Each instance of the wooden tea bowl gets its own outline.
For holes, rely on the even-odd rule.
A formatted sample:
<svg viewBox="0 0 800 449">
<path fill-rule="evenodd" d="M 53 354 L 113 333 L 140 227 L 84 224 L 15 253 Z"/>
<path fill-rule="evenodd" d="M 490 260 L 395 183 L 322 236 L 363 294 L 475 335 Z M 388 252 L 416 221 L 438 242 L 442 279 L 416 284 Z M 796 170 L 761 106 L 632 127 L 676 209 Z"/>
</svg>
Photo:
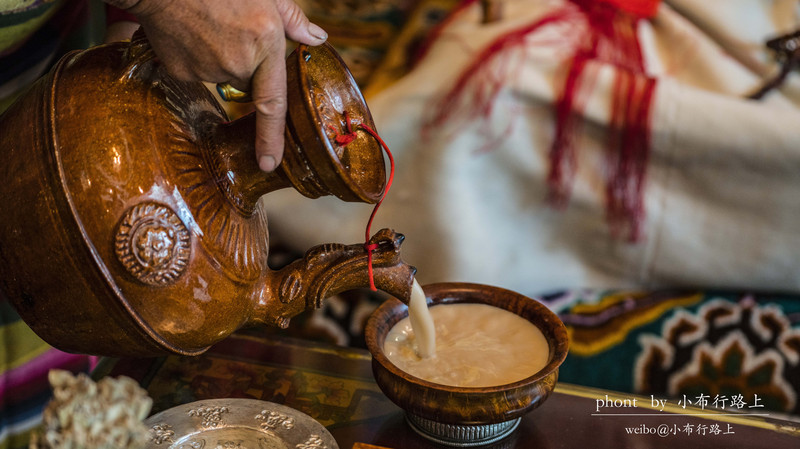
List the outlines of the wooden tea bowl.
<svg viewBox="0 0 800 449">
<path fill-rule="evenodd" d="M 386 396 L 405 411 L 410 426 L 424 437 L 446 445 L 465 447 L 488 444 L 503 438 L 513 432 L 523 415 L 540 406 L 554 389 L 558 376 L 558 369 L 565 359 L 568 351 L 568 338 L 566 330 L 560 319 L 540 302 L 515 292 L 492 286 L 467 283 L 439 283 L 423 286 L 429 307 L 458 303 L 483 303 L 510 311 L 526 319 L 541 330 L 549 344 L 549 357 L 546 366 L 539 371 L 520 381 L 491 387 L 461 387 L 442 385 L 421 379 L 401 370 L 388 359 L 383 350 L 384 342 L 389 331 L 400 320 L 408 316 L 408 306 L 395 298 L 383 303 L 369 318 L 365 332 L 367 345 L 373 357 L 372 366 L 375 380 Z"/>
</svg>

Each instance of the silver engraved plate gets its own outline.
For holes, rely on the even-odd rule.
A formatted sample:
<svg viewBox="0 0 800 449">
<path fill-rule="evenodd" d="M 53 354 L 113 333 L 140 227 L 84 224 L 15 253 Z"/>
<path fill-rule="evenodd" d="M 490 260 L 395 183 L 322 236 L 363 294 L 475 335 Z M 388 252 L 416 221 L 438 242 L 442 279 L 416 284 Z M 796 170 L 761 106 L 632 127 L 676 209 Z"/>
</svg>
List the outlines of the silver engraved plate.
<svg viewBox="0 0 800 449">
<path fill-rule="evenodd" d="M 144 422 L 150 430 L 150 439 L 144 449 L 338 449 L 338 445 L 325 427 L 308 415 L 286 406 L 265 401 L 250 399 L 214 399 L 195 402 L 174 407 L 152 416 Z"/>
</svg>

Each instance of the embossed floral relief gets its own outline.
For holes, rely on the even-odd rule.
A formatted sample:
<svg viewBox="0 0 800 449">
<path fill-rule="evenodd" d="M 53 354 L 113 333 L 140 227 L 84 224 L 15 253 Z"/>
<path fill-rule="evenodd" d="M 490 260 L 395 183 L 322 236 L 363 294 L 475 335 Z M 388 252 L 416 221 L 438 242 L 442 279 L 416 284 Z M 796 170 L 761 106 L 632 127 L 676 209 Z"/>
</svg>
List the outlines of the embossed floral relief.
<svg viewBox="0 0 800 449">
<path fill-rule="evenodd" d="M 319 436 L 315 435 L 311 435 L 305 442 L 297 445 L 297 449 L 327 449 L 327 445 L 325 445 L 323 440 Z"/>
<path fill-rule="evenodd" d="M 219 427 L 223 421 L 223 415 L 230 411 L 228 407 L 224 406 L 214 406 L 212 407 L 200 407 L 188 411 L 188 416 L 195 416 L 201 418 L 202 422 L 201 423 L 202 427 L 207 428 L 212 428 Z"/>
<path fill-rule="evenodd" d="M 262 429 L 275 429 L 279 427 L 288 430 L 293 429 L 295 421 L 294 418 L 285 415 L 274 411 L 264 410 L 261 413 L 256 415 L 255 420 L 262 421 L 260 425 Z"/>
<path fill-rule="evenodd" d="M 151 440 L 154 444 L 159 445 L 164 444 L 168 444 L 172 443 L 175 433 L 171 425 L 162 423 L 154 425 L 151 429 Z"/>
<path fill-rule="evenodd" d="M 115 252 L 118 259 L 130 274 L 143 283 L 156 286 L 163 286 L 174 282 L 184 271 L 191 256 L 190 233 L 175 212 L 167 206 L 153 202 L 144 202 L 129 209 L 119 223 L 115 237 Z"/>
</svg>

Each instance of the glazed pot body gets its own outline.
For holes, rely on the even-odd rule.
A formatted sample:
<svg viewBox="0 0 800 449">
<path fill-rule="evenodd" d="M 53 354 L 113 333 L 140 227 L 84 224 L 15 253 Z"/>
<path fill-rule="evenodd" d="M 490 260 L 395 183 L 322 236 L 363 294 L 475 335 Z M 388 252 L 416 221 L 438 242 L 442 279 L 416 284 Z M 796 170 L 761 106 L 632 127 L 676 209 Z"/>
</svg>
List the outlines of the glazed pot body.
<svg viewBox="0 0 800 449">
<path fill-rule="evenodd" d="M 157 343 L 146 336 L 147 330 L 136 325 L 125 302 L 119 300 L 120 291 L 108 282 L 107 270 L 96 265 L 98 248 L 87 244 L 83 224 L 73 218 L 73 206 L 62 186 L 66 184 L 59 153 L 55 151 L 48 131 L 54 128 L 51 114 L 53 73 L 38 82 L 23 99 L 8 110 L 5 117 L 29 117 L 27 123 L 15 120 L 13 129 L 4 119 L 0 168 L 4 182 L 0 184 L 0 195 L 8 201 L 7 212 L 0 223 L 0 259 L 2 270 L 3 291 L 16 307 L 18 312 L 33 329 L 48 342 L 67 342 L 60 347 L 68 351 L 77 350 L 70 335 L 79 334 L 85 335 L 88 351 L 103 353 L 119 349 L 145 353 L 157 350 Z M 100 322 L 109 332 L 98 332 Z"/>
<path fill-rule="evenodd" d="M 65 351 L 135 354 L 163 350 L 189 354 L 202 351 L 213 337 L 240 325 L 230 319 L 247 320 L 254 283 L 265 273 L 268 247 L 266 217 L 258 205 L 247 215 L 234 211 L 211 178 L 198 175 L 205 163 L 201 148 L 194 144 L 197 120 L 226 121 L 223 111 L 202 84 L 177 83 L 163 77 L 160 87 L 146 82 L 117 82 L 123 58 L 109 58 L 109 52 L 89 51 L 74 53 L 61 61 L 19 108 L 37 110 L 34 126 L 20 127 L 34 132 L 3 141 L 3 178 L 21 180 L 3 184 L 1 194 L 15 203 L 2 225 L 1 241 L 4 251 L 3 270 L 10 297 L 24 299 L 15 303 L 21 316 L 47 341 L 57 341 Z M 80 78 L 63 72 L 71 67 L 82 67 Z M 198 115 L 189 119 L 181 116 L 186 110 Z M 84 333 L 87 339 L 75 341 L 76 332 Z M 130 97 L 143 100 L 130 104 Z M 15 109 L 9 114 L 25 114 Z"/>
<path fill-rule="evenodd" d="M 268 239 L 266 215 L 257 198 L 270 191 L 292 185 L 310 198 L 332 193 L 345 200 L 375 202 L 383 189 L 383 161 L 380 148 L 369 142 L 357 144 L 370 150 L 366 159 L 331 146 L 326 137 L 327 125 L 318 112 L 333 113 L 320 104 L 307 101 L 316 92 L 327 92 L 325 86 L 308 86 L 308 71 L 318 70 L 289 65 L 291 115 L 286 134 L 286 157 L 279 170 L 268 175 L 258 171 L 254 155 L 254 120 L 251 115 L 232 124 L 204 84 L 175 81 L 163 72 L 145 42 L 100 47 L 68 55 L 0 118 L 0 171 L 5 181 L 0 187 L 8 211 L 0 225 L 0 265 L 3 291 L 35 332 L 47 342 L 65 351 L 110 355 L 197 354 L 242 326 L 260 323 L 287 325 L 289 317 L 318 305 L 319 298 L 302 297 L 305 269 L 314 264 L 320 270 L 343 249 L 331 245 L 278 276 L 267 267 Z M 350 177 L 329 175 L 325 160 L 345 158 L 370 178 L 353 188 Z M 368 282 L 360 273 L 355 280 L 328 279 L 320 296 Z M 361 98 L 351 92 L 336 98 L 341 104 L 356 101 L 361 120 L 372 121 Z M 330 182 L 344 184 L 330 189 Z"/>
</svg>

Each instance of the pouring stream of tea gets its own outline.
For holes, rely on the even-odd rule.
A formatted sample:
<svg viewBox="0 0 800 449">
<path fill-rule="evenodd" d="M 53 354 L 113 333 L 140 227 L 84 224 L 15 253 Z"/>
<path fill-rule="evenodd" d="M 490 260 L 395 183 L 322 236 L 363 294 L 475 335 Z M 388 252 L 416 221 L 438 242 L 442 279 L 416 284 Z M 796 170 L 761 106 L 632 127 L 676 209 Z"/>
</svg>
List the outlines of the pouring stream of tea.
<svg viewBox="0 0 800 449">
<path fill-rule="evenodd" d="M 436 334 L 433 319 L 428 308 L 425 294 L 419 283 L 414 279 L 411 293 L 408 305 L 410 323 L 417 343 L 417 355 L 421 358 L 427 358 L 433 356 L 436 350 Z"/>
</svg>

